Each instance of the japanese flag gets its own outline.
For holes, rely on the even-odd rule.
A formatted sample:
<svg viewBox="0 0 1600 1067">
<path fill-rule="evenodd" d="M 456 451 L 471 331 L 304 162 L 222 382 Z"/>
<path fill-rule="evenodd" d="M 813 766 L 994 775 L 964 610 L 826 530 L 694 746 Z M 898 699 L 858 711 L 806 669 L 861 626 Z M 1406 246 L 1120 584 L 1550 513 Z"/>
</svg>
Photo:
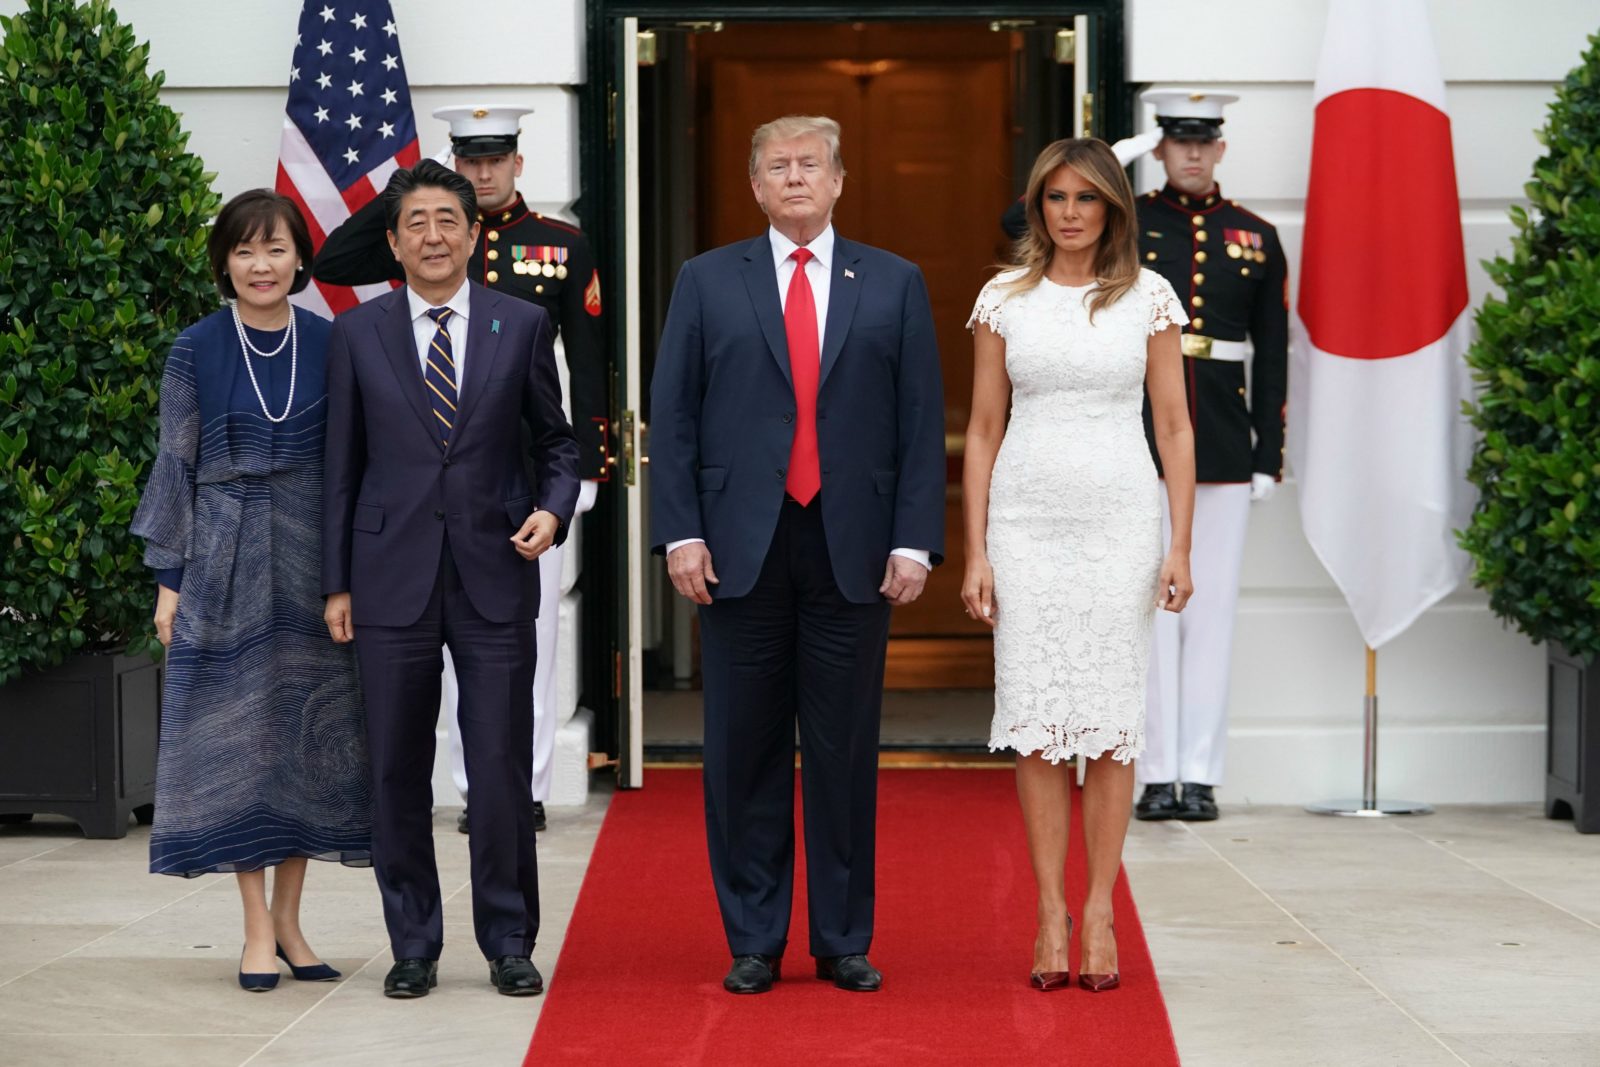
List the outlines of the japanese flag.
<svg viewBox="0 0 1600 1067">
<path fill-rule="evenodd" d="M 1460 408 L 1471 387 L 1463 356 L 1471 327 L 1461 221 L 1444 87 L 1423 0 L 1331 0 L 1315 90 L 1315 119 L 1289 398 L 1289 460 L 1298 479 L 1302 524 L 1309 542 L 1347 599 L 1363 637 L 1375 649 L 1396 636 L 1458 584 L 1467 562 L 1452 533 L 1465 524 L 1474 500 L 1465 477 L 1473 436 Z"/>
</svg>

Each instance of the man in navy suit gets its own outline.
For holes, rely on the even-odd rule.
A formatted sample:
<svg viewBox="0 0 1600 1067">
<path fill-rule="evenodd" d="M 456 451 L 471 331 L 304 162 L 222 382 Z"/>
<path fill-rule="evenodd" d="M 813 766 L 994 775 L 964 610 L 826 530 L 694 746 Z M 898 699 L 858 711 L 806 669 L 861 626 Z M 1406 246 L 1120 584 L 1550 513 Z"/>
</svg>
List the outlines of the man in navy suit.
<svg viewBox="0 0 1600 1067">
<path fill-rule="evenodd" d="M 883 978 L 865 957 L 873 935 L 876 784 L 882 681 L 891 607 L 919 597 L 930 567 L 943 559 L 945 460 L 941 373 L 926 287 L 917 267 L 891 254 L 835 236 L 830 217 L 844 178 L 836 121 L 787 116 L 755 131 L 750 162 L 751 187 L 771 226 L 763 236 L 702 254 L 683 265 L 674 290 L 652 381 L 651 499 L 654 548 L 665 552 L 674 588 L 699 606 L 705 706 L 704 779 L 711 870 L 734 963 L 723 984 L 731 993 L 765 993 L 779 977 L 791 907 L 794 853 L 793 748 L 796 720 L 800 732 L 811 951 L 820 976 L 850 991 L 876 991 Z"/>
<path fill-rule="evenodd" d="M 549 325 L 543 309 L 470 283 L 465 275 L 477 235 L 475 194 L 471 182 L 430 159 L 393 175 L 384 194 L 389 245 L 405 270 L 406 286 L 337 317 L 329 346 L 322 569 L 327 623 L 335 641 L 355 641 L 362 676 L 375 792 L 373 855 L 395 962 L 384 982 L 387 997 L 423 997 L 434 984 L 443 935 L 440 889 L 433 850 L 430 783 L 440 702 L 441 646 L 449 647 L 460 684 L 460 721 L 475 803 L 470 848 L 474 927 L 495 987 L 504 995 L 537 995 L 544 981 L 530 959 L 540 921 L 531 792 L 533 629 L 539 601 L 539 555 L 564 540 L 579 490 L 576 437 L 564 417 Z M 522 460 L 524 421 L 531 431 L 532 485 Z"/>
</svg>

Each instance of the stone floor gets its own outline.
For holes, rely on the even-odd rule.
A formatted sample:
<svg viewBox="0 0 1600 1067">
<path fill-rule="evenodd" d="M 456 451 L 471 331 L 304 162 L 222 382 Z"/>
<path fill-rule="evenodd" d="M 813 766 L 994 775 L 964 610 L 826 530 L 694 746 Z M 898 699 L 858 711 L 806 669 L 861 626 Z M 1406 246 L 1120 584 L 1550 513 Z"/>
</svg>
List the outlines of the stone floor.
<svg viewBox="0 0 1600 1067">
<path fill-rule="evenodd" d="M 1234 808 L 1217 824 L 1134 824 L 1126 863 L 1185 1065 L 1191 1067 L 1429 1065 L 1600 1067 L 1600 837 L 1582 837 L 1529 806 L 1447 809 L 1431 817 L 1377 822 L 1318 818 L 1287 808 Z M 391 1002 L 379 995 L 388 956 L 371 872 L 313 865 L 304 920 L 312 943 L 348 976 L 339 984 L 283 984 L 269 995 L 246 996 L 234 983 L 240 923 L 233 880 L 217 876 L 190 881 L 146 875 L 146 832 L 136 829 L 123 841 L 84 841 L 70 823 L 44 818 L 26 826 L 0 827 L 0 1065 L 364 1065 L 519 1064 L 544 1000 L 497 997 L 471 941 L 465 838 L 454 832 L 454 810 L 441 809 L 435 823 L 449 941 L 435 994 L 421 1001 Z M 535 959 L 552 982 L 561 981 L 553 965 L 609 795 L 599 787 L 584 809 L 554 809 L 540 851 L 545 928 Z"/>
</svg>

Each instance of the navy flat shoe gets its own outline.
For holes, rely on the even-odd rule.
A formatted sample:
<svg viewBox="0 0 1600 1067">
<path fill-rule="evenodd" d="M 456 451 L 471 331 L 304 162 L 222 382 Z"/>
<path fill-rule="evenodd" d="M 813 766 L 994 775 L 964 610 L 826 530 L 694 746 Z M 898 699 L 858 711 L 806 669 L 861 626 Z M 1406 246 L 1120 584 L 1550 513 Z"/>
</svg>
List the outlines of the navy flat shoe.
<svg viewBox="0 0 1600 1067">
<path fill-rule="evenodd" d="M 277 945 L 277 954 L 290 968 L 294 978 L 298 981 L 333 981 L 341 978 L 341 973 L 323 962 L 304 966 L 297 966 L 290 961 L 281 945 Z"/>
</svg>

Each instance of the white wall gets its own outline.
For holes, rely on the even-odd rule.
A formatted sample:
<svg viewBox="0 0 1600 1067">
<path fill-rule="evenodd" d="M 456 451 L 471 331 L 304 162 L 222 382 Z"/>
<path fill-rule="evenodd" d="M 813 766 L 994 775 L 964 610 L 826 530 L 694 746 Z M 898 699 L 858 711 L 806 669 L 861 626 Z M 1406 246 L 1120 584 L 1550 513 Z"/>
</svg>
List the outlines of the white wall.
<svg viewBox="0 0 1600 1067">
<path fill-rule="evenodd" d="M 1363 644 L 1343 601 L 1302 538 L 1291 477 L 1283 493 L 1253 510 L 1235 652 L 1229 775 L 1223 798 L 1294 802 L 1360 793 Z M 1380 789 L 1386 794 L 1438 802 L 1529 800 L 1543 796 L 1544 654 L 1490 615 L 1484 597 L 1465 585 L 1379 653 Z M 1311 94 L 1327 0 L 1228 0 L 1204 5 L 1205 17 L 1187 0 L 1128 0 L 1129 78 L 1133 82 L 1239 92 L 1227 116 L 1228 154 L 1217 175 L 1225 193 L 1273 221 L 1284 238 L 1293 280 L 1297 276 L 1311 140 Z M 1478 303 L 1491 285 L 1479 262 L 1509 247 L 1508 205 L 1519 201 L 1540 149 L 1535 138 L 1556 84 L 1576 62 L 1589 34 L 1600 28 L 1600 7 L 1587 0 L 1539 0 L 1511 9 L 1488 0 L 1433 0 L 1430 7 L 1452 122 L 1472 297 Z M 1162 184 L 1160 165 L 1147 157 L 1137 171 L 1141 191 Z"/>
</svg>

